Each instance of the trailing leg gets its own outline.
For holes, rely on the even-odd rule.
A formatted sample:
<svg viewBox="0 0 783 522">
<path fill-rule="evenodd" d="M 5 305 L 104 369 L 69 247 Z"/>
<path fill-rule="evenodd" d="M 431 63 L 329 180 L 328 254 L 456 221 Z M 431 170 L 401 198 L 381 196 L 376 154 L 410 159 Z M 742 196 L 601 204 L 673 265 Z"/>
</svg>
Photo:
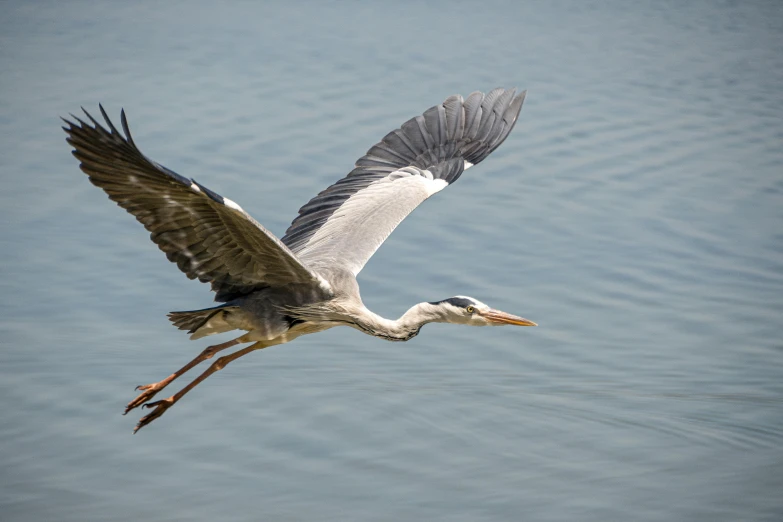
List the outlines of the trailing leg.
<svg viewBox="0 0 783 522">
<path fill-rule="evenodd" d="M 123 414 L 124 415 L 133 409 L 145 403 L 154 397 L 158 392 L 164 388 L 174 380 L 205 360 L 211 359 L 214 355 L 221 351 L 242 343 L 251 342 L 244 339 L 247 335 L 247 333 L 239 338 L 220 344 L 207 347 L 204 351 L 190 362 L 177 371 L 166 378 L 158 382 L 146 385 L 137 386 L 135 390 L 142 390 L 142 393 L 138 395 L 135 399 L 128 403 Z"/>
<path fill-rule="evenodd" d="M 204 372 L 185 387 L 174 395 L 169 398 L 146 404 L 145 407 L 155 409 L 140 420 L 134 429 L 134 433 L 154 420 L 159 417 L 186 394 L 204 380 L 212 374 L 224 368 L 228 363 L 253 351 L 265 348 L 276 343 L 258 342 L 250 346 L 228 355 L 220 357 Z"/>
</svg>

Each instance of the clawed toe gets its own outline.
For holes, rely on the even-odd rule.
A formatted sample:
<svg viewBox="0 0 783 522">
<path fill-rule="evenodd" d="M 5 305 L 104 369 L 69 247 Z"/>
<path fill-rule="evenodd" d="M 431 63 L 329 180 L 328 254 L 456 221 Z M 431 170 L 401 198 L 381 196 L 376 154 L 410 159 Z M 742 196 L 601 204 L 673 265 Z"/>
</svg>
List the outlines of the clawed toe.
<svg viewBox="0 0 783 522">
<path fill-rule="evenodd" d="M 141 418 L 134 429 L 133 434 L 137 432 L 143 427 L 147 425 L 162 415 L 175 402 L 173 397 L 169 397 L 169 398 L 145 404 L 144 407 L 149 408 L 155 408 L 152 412 Z"/>
<path fill-rule="evenodd" d="M 136 387 L 136 390 L 144 390 L 135 399 L 128 403 L 123 414 L 124 416 L 133 409 L 142 405 L 153 398 L 156 394 L 164 386 L 159 386 L 160 383 L 153 383 L 155 384 L 141 385 Z"/>
</svg>

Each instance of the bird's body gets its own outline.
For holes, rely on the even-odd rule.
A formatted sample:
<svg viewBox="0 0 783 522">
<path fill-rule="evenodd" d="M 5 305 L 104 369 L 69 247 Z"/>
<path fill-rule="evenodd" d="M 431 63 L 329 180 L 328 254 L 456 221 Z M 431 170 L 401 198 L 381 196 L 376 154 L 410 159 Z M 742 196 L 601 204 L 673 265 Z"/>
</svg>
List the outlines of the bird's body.
<svg viewBox="0 0 783 522">
<path fill-rule="evenodd" d="M 353 171 L 304 205 L 282 239 L 276 238 L 234 202 L 146 158 L 134 144 L 123 111 L 122 121 L 124 136 L 115 128 L 101 107 L 108 130 L 86 113 L 92 125 L 73 116 L 78 124 L 66 120 L 68 140 L 89 179 L 148 228 L 151 238 L 188 277 L 212 284 L 218 307 L 168 314 L 176 327 L 188 331 L 193 339 L 234 330 L 248 332 L 231 341 L 208 347 L 190 363 L 161 382 L 139 387 L 143 392 L 127 405 L 126 412 L 141 405 L 156 408 L 138 423 L 136 431 L 158 417 L 198 383 L 233 360 L 253 351 L 341 325 L 390 341 L 406 341 L 417 335 L 424 323 L 445 322 L 479 326 L 509 324 L 532 326 L 534 322 L 492 309 L 475 299 L 462 296 L 414 305 L 397 320 L 386 319 L 368 310 L 362 302 L 356 277 L 371 256 L 394 229 L 420 203 L 458 179 L 463 172 L 486 157 L 505 140 L 515 124 L 526 93 L 516 95 L 514 90 L 495 89 L 486 95 L 474 92 L 466 99 L 455 95 L 394 130 L 359 159 Z M 215 361 L 204 373 L 172 397 L 151 403 L 147 402 L 173 380 L 216 353 L 242 343 L 254 344 Z"/>
</svg>

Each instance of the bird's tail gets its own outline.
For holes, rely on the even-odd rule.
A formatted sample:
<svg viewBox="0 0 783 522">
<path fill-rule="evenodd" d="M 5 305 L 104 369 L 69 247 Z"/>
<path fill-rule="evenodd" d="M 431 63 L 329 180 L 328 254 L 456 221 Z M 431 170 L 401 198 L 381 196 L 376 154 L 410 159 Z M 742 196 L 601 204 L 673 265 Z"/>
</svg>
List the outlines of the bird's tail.
<svg viewBox="0 0 783 522">
<path fill-rule="evenodd" d="M 238 306 L 229 306 L 223 305 L 215 307 L 199 310 L 170 312 L 168 316 L 172 323 L 180 330 L 187 330 L 193 340 L 210 335 L 227 332 L 237 328 L 227 321 L 228 316 L 240 310 Z"/>
</svg>

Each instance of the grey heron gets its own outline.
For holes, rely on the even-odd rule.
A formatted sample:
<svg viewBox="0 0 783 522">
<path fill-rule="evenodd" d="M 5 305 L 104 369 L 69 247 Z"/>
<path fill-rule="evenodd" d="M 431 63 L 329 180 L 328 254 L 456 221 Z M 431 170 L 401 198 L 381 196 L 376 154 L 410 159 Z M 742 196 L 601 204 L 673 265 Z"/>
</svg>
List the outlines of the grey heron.
<svg viewBox="0 0 783 522">
<path fill-rule="evenodd" d="M 532 321 L 494 309 L 476 299 L 464 296 L 416 304 L 396 320 L 385 319 L 363 306 L 356 276 L 397 225 L 422 202 L 455 181 L 470 167 L 482 161 L 506 139 L 517 121 L 526 93 L 498 88 L 487 93 L 475 92 L 464 98 L 456 94 L 392 131 L 358 160 L 349 174 L 315 196 L 304 206 L 280 240 L 234 202 L 142 155 L 131 136 L 124 110 L 121 114 L 122 134 L 99 104 L 105 127 L 82 108 L 89 122 L 73 115 L 63 128 L 83 172 L 115 202 L 131 214 L 151 233 L 151 239 L 188 278 L 211 284 L 218 306 L 192 311 L 170 312 L 169 319 L 194 339 L 235 330 L 247 332 L 233 340 L 207 347 L 188 364 L 159 382 L 136 387 L 142 392 L 125 407 L 125 414 L 142 405 L 153 410 L 138 421 L 134 433 L 157 418 L 202 381 L 232 361 L 254 351 L 291 341 L 300 336 L 344 325 L 390 341 L 406 341 L 417 335 L 425 323 L 440 322 L 478 326 L 503 325 L 536 326 Z M 226 349 L 249 342 L 253 344 L 217 359 L 200 375 L 174 395 L 150 403 L 150 399 L 187 371 Z"/>
</svg>

